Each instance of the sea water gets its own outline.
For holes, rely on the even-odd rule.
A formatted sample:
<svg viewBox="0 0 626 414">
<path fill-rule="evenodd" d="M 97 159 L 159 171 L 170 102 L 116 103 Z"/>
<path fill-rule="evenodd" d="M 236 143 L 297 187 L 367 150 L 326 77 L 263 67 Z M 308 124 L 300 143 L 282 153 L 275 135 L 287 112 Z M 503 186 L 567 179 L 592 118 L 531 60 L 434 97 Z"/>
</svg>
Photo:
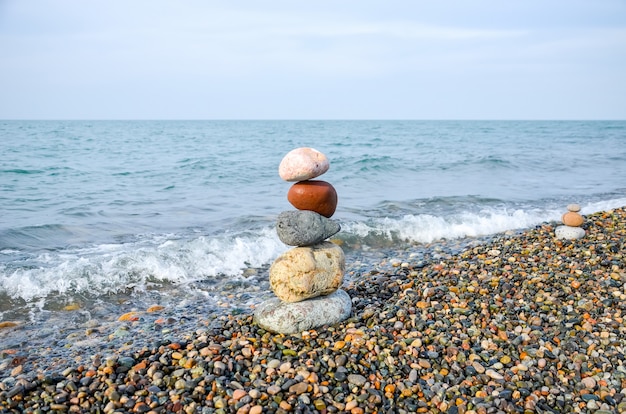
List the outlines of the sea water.
<svg viewBox="0 0 626 414">
<path fill-rule="evenodd" d="M 297 147 L 313 147 L 327 155 L 331 169 L 320 178 L 336 187 L 339 203 L 334 217 L 343 227 L 337 237 L 346 252 L 348 265 L 360 261 L 366 252 L 379 254 L 412 246 L 427 250 L 432 243 L 478 238 L 560 219 L 568 203 L 580 203 L 583 215 L 626 205 L 626 121 L 0 121 L 0 321 L 38 321 L 74 305 L 82 309 L 94 304 L 113 307 L 123 303 L 174 303 L 184 297 L 217 302 L 236 291 L 240 300 L 256 301 L 254 293 L 267 284 L 267 268 L 287 247 L 276 237 L 275 220 L 280 212 L 293 209 L 285 197 L 291 185 L 278 177 L 278 166 L 284 154 Z"/>
</svg>

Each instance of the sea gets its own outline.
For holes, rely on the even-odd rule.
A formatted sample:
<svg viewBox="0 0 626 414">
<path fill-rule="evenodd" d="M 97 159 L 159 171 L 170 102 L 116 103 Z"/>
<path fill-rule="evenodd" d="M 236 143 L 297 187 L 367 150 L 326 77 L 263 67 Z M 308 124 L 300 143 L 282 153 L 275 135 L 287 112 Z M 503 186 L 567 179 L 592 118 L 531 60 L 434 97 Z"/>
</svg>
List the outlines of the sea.
<svg viewBox="0 0 626 414">
<path fill-rule="evenodd" d="M 208 308 L 246 311 L 268 295 L 268 267 L 287 248 L 277 237 L 274 224 L 279 213 L 293 209 L 286 197 L 291 184 L 280 179 L 277 166 L 289 150 L 309 146 L 326 154 L 331 168 L 319 178 L 334 185 L 340 202 L 332 219 L 339 222 L 342 230 L 333 238 L 345 249 L 349 278 L 365 277 L 374 263 L 392 259 L 400 251 L 411 251 L 416 261 L 443 247 L 481 240 L 502 233 L 526 229 L 560 219 L 569 203 L 581 204 L 583 215 L 626 205 L 626 121 L 275 121 L 0 121 L 0 321 L 35 327 L 42 324 L 70 324 L 110 315 L 114 320 L 127 311 L 144 311 L 153 305 L 173 310 L 198 301 Z"/>
</svg>

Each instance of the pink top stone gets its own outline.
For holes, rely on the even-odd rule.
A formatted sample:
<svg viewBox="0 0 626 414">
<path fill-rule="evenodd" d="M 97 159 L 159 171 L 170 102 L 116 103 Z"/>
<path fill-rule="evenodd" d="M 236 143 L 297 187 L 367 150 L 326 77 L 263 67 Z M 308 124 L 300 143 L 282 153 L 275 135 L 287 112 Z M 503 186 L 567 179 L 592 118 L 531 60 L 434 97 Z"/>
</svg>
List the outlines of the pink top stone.
<svg viewBox="0 0 626 414">
<path fill-rule="evenodd" d="M 329 168 L 329 162 L 326 156 L 322 153 L 312 148 L 302 147 L 293 150 L 286 154 L 279 166 L 279 174 L 282 179 L 289 182 L 294 182 L 308 180 L 319 176 L 325 173 Z"/>
</svg>

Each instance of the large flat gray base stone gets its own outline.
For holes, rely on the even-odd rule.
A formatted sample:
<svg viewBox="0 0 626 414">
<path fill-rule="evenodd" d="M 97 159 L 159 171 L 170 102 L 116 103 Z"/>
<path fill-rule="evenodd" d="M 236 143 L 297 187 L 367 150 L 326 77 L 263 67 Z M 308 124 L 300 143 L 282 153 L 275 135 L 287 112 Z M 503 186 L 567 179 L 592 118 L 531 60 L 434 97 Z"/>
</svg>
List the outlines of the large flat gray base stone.
<svg viewBox="0 0 626 414">
<path fill-rule="evenodd" d="M 333 325 L 346 319 L 350 316 L 352 304 L 349 295 L 344 291 L 340 289 L 331 294 L 293 303 L 284 302 L 277 298 L 269 299 L 258 306 L 253 316 L 259 326 L 271 332 L 287 334 L 297 333 L 324 325 Z"/>
</svg>

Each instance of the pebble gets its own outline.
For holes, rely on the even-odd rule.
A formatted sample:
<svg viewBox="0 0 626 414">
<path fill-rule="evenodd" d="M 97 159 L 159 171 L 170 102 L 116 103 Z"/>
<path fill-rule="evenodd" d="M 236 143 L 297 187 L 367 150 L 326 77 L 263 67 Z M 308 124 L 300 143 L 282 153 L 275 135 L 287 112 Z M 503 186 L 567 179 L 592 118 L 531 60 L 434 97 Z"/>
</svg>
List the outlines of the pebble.
<svg viewBox="0 0 626 414">
<path fill-rule="evenodd" d="M 186 331 L 152 324 L 153 334 L 137 335 L 134 327 L 149 313 L 137 315 L 141 320 L 116 322 L 127 327 L 127 335 L 108 342 L 108 332 L 102 332 L 102 342 L 95 353 L 75 353 L 71 359 L 63 358 L 66 343 L 49 342 L 45 359 L 35 347 L 0 346 L 0 412 L 132 412 L 231 413 L 295 412 L 406 413 L 428 412 L 465 413 L 595 412 L 600 414 L 626 412 L 626 325 L 624 321 L 626 293 L 626 212 L 622 208 L 586 216 L 584 239 L 562 240 L 554 237 L 555 222 L 544 224 L 521 233 L 502 235 L 452 254 L 444 252 L 433 262 L 412 256 L 412 248 L 390 255 L 409 267 L 380 263 L 363 267 L 362 275 L 355 274 L 342 286 L 352 299 L 352 314 L 344 321 L 292 334 L 274 334 L 255 324 L 252 312 L 223 315 Z M 581 283 L 575 289 L 571 283 L 575 279 Z"/>
<path fill-rule="evenodd" d="M 476 370 L 476 372 L 480 374 L 485 373 L 485 368 L 482 364 L 477 361 L 473 361 L 472 363 L 472 367 Z"/>
<path fill-rule="evenodd" d="M 487 369 L 485 372 L 485 374 L 489 376 L 491 378 L 496 380 L 500 380 L 504 379 L 503 375 L 492 369 Z"/>
<path fill-rule="evenodd" d="M 586 378 L 582 378 L 581 382 L 585 388 L 592 390 L 593 389 L 596 387 L 596 382 L 594 378 L 590 377 L 584 377 Z"/>
<path fill-rule="evenodd" d="M 289 392 L 293 394 L 299 395 L 304 393 L 307 392 L 308 388 L 308 384 L 304 382 L 300 382 L 289 387 Z"/>
<path fill-rule="evenodd" d="M 354 385 L 358 386 L 362 386 L 366 383 L 367 379 L 363 376 L 358 374 L 351 374 L 349 375 L 348 376 L 348 382 L 349 382 Z"/>
<path fill-rule="evenodd" d="M 281 390 L 280 386 L 272 385 L 267 388 L 267 393 L 271 395 L 275 395 L 279 393 Z"/>
</svg>

